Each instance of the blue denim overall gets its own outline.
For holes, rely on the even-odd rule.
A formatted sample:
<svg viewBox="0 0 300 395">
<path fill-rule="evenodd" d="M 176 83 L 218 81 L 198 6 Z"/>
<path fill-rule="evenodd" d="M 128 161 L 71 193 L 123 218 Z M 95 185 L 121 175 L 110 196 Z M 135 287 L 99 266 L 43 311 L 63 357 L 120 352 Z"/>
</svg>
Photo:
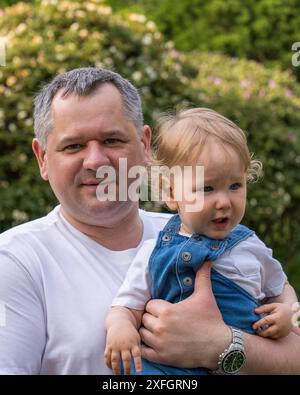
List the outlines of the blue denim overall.
<svg viewBox="0 0 300 395">
<path fill-rule="evenodd" d="M 196 233 L 189 237 L 178 234 L 181 222 L 179 215 L 174 215 L 159 234 L 156 245 L 149 259 L 149 270 L 152 285 L 151 292 L 152 298 L 163 299 L 170 302 L 175 303 L 185 299 L 193 293 L 194 288 L 195 274 L 206 260 L 214 261 L 224 252 L 232 249 L 235 245 L 244 240 L 255 232 L 242 225 L 238 225 L 222 240 L 211 239 Z M 223 275 L 212 269 L 211 273 L 212 289 L 225 323 L 249 333 L 253 333 L 252 324 L 260 318 L 252 311 L 258 306 L 258 302 L 245 290 Z M 143 358 L 141 375 L 161 375 L 165 374 L 170 375 L 209 374 L 208 370 L 203 368 L 187 369 L 181 369 L 165 365 L 151 363 Z"/>
</svg>

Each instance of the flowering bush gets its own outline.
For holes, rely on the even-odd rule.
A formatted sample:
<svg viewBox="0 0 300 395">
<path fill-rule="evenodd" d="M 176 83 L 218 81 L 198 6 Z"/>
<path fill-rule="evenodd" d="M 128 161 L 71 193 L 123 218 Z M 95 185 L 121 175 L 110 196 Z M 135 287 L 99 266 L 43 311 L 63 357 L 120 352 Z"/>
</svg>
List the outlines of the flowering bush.
<svg viewBox="0 0 300 395">
<path fill-rule="evenodd" d="M 144 15 L 130 14 L 125 18 L 113 15 L 110 7 L 106 6 L 102 0 L 75 1 L 61 0 L 48 0 L 36 5 L 21 3 L 5 9 L 0 21 L 0 36 L 6 37 L 7 43 L 6 67 L 0 67 L 0 94 L 1 98 L 0 127 L 0 229 L 3 230 L 15 224 L 44 214 L 53 206 L 55 199 L 48 185 L 40 179 L 35 160 L 31 151 L 31 142 L 33 135 L 33 98 L 41 85 L 57 74 L 77 67 L 92 66 L 108 68 L 116 71 L 131 80 L 140 91 L 143 98 L 145 118 L 148 123 L 154 114 L 167 106 L 172 107 L 189 95 L 187 81 L 193 68 L 185 66 L 183 54 L 174 59 L 172 44 L 164 42 L 154 23 L 145 19 Z"/>
<path fill-rule="evenodd" d="M 271 66 L 278 63 L 282 68 L 292 70 L 300 82 L 300 66 L 294 68 L 291 61 L 293 56 L 292 43 L 300 41 L 299 29 L 300 17 L 297 11 L 299 4 L 298 0 L 258 0 L 246 1 L 228 0 L 224 1 L 216 0 L 181 0 L 176 2 L 176 7 L 173 0 L 106 0 L 116 11 L 124 13 L 134 9 L 149 16 L 156 22 L 160 30 L 166 38 L 175 42 L 176 48 L 185 51 L 197 50 L 206 51 L 220 51 L 230 56 L 241 57 L 258 61 Z"/>
</svg>

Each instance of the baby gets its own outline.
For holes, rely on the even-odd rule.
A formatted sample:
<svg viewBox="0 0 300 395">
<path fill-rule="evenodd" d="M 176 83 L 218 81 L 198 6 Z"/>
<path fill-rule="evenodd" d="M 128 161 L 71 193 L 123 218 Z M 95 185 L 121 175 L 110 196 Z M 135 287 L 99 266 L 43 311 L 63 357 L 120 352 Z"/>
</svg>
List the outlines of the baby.
<svg viewBox="0 0 300 395">
<path fill-rule="evenodd" d="M 244 132 L 228 119 L 210 109 L 202 108 L 183 110 L 176 115 L 167 117 L 161 121 L 158 133 L 156 154 L 157 164 L 170 167 L 200 166 L 204 167 L 204 185 L 198 185 L 197 177 L 193 176 L 191 180 L 192 190 L 188 200 L 184 196 L 179 199 L 175 192 L 175 177 L 171 180 L 168 187 L 166 203 L 171 210 L 179 213 L 171 218 L 157 239 L 145 241 L 133 262 L 106 319 L 107 341 L 104 355 L 107 365 L 116 374 L 120 374 L 122 361 L 124 374 L 134 371 L 139 374 L 209 374 L 208 370 L 203 368 L 193 369 L 183 369 L 152 363 L 141 359 L 141 339 L 138 331 L 145 305 L 150 298 L 164 299 L 173 303 L 179 302 L 192 294 L 194 285 L 195 275 L 206 259 L 213 261 L 211 278 L 213 291 L 219 308 L 226 324 L 244 331 L 275 339 L 285 336 L 292 330 L 292 306 L 297 300 L 295 292 L 289 284 L 279 262 L 272 257 L 272 253 L 256 235 L 253 231 L 240 224 L 244 216 L 246 204 L 247 182 L 253 181 L 260 175 L 262 167 L 261 162 L 251 159 Z M 204 195 L 203 205 L 199 203 L 200 194 Z M 191 211 L 191 202 L 194 207 Z"/>
</svg>

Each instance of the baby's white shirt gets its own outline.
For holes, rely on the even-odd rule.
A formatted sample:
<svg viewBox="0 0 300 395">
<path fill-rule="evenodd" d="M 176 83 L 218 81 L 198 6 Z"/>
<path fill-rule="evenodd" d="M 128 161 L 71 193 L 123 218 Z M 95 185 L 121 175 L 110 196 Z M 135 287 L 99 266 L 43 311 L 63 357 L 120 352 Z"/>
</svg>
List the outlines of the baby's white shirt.
<svg viewBox="0 0 300 395">
<path fill-rule="evenodd" d="M 234 282 L 245 290 L 254 298 L 259 302 L 266 298 L 280 295 L 287 280 L 286 276 L 279 261 L 273 258 L 271 249 L 267 247 L 255 234 L 242 241 L 230 250 L 222 254 L 218 259 L 213 262 L 212 268 Z M 151 297 L 151 281 L 148 266 L 149 259 L 156 244 L 156 239 L 145 240 L 128 271 L 124 281 L 117 295 L 113 301 L 112 305 L 124 306 L 139 310 L 143 310 L 146 303 Z"/>
</svg>

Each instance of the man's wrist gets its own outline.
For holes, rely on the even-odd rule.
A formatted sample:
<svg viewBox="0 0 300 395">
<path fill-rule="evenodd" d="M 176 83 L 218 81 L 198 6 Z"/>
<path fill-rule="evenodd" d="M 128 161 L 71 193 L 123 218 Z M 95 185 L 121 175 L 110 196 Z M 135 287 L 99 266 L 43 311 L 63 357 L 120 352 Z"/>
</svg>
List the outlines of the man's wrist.
<svg viewBox="0 0 300 395">
<path fill-rule="evenodd" d="M 217 329 L 219 330 L 216 330 L 212 339 L 212 344 L 213 342 L 214 349 L 211 354 L 206 357 L 210 358 L 206 364 L 205 367 L 213 371 L 217 369 L 218 367 L 218 363 L 220 354 L 229 346 L 232 340 L 232 333 L 230 327 L 226 325 L 221 325 L 223 326 Z"/>
<path fill-rule="evenodd" d="M 232 334 L 232 339 L 230 344 L 219 356 L 218 364 L 218 368 L 211 373 L 218 374 L 228 374 L 230 375 L 239 373 L 245 364 L 246 360 L 244 345 L 243 332 L 239 329 L 232 327 L 230 327 Z"/>
</svg>

